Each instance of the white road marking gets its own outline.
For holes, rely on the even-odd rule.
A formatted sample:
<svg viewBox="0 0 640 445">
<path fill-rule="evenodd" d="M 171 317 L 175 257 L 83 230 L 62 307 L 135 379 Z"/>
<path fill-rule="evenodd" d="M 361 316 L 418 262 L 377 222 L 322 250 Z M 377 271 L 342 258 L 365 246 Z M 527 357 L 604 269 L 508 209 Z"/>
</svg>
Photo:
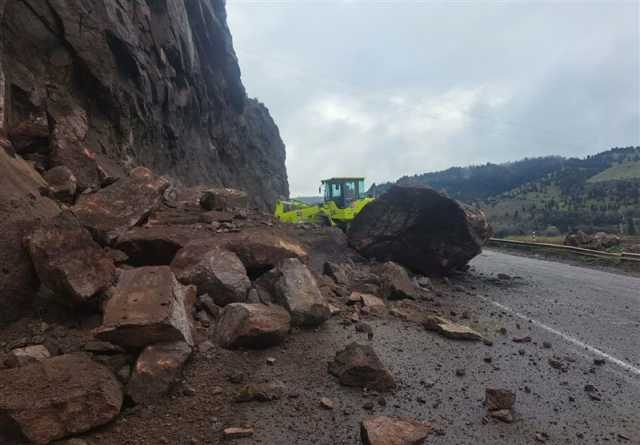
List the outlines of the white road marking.
<svg viewBox="0 0 640 445">
<path fill-rule="evenodd" d="M 545 324 L 524 315 L 502 304 L 480 295 L 478 295 L 479 298 L 494 305 L 499 308 L 525 321 L 529 321 L 536 326 L 562 338 L 578 347 L 585 349 L 630 372 L 640 377 L 640 368 L 638 368 L 629 363 L 614 357 L 599 349 L 584 343 Z"/>
</svg>

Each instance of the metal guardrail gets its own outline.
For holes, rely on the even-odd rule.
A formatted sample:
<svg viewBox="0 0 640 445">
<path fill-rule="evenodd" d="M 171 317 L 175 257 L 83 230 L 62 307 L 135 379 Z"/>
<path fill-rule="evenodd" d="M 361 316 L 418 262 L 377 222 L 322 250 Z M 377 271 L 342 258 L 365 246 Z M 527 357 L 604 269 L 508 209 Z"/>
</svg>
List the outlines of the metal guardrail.
<svg viewBox="0 0 640 445">
<path fill-rule="evenodd" d="M 490 238 L 489 242 L 497 244 L 521 246 L 526 247 L 540 247 L 572 252 L 580 255 L 608 259 L 614 259 L 622 261 L 629 261 L 640 262 L 640 254 L 624 252 L 622 253 L 612 253 L 577 247 L 556 244 L 520 241 L 495 238 Z"/>
</svg>

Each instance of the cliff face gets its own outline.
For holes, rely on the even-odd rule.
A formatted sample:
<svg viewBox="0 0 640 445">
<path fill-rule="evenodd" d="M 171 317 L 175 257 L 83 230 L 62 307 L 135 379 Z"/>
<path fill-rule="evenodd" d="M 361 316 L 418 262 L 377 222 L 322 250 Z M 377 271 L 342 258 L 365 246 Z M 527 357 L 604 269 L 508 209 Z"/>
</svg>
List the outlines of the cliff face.
<svg viewBox="0 0 640 445">
<path fill-rule="evenodd" d="M 2 53 L 0 75 L 2 106 L 0 119 L 17 152 L 43 170 L 64 164 L 74 172 L 81 187 L 98 187 L 122 174 L 123 168 L 142 164 L 161 174 L 172 176 L 187 185 L 210 184 L 244 189 L 253 197 L 255 206 L 265 209 L 270 208 L 278 197 L 288 196 L 284 147 L 277 128 L 264 105 L 246 96 L 227 24 L 224 0 L 0 0 Z"/>
</svg>

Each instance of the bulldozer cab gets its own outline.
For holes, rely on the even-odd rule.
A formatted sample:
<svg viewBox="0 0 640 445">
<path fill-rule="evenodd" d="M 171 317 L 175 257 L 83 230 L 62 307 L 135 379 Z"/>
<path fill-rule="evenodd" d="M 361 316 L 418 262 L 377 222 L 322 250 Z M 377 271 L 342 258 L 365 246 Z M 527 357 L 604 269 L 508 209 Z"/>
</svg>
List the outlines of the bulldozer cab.
<svg viewBox="0 0 640 445">
<path fill-rule="evenodd" d="M 334 202 L 338 208 L 343 209 L 349 207 L 355 201 L 357 201 L 365 197 L 365 186 L 363 177 L 343 177 L 339 178 L 333 178 L 322 180 L 321 189 L 324 188 L 324 203 Z"/>
</svg>

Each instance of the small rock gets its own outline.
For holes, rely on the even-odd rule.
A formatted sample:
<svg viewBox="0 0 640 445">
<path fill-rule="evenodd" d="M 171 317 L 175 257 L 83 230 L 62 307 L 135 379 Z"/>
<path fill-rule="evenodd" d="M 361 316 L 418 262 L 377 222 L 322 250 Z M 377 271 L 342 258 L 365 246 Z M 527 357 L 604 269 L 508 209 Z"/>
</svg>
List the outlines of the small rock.
<svg viewBox="0 0 640 445">
<path fill-rule="evenodd" d="M 234 439 L 252 437 L 255 432 L 253 428 L 234 427 L 224 428 L 223 434 L 225 439 Z"/>
<path fill-rule="evenodd" d="M 591 400 L 597 401 L 601 401 L 602 397 L 598 388 L 591 384 L 587 384 L 584 388 L 585 392 L 587 393 Z"/>
<path fill-rule="evenodd" d="M 329 410 L 333 410 L 335 406 L 333 401 L 332 400 L 325 397 L 324 397 L 320 399 L 320 403 L 321 407 L 322 407 Z"/>
<path fill-rule="evenodd" d="M 340 383 L 346 386 L 352 386 L 373 389 L 380 391 L 387 391 L 395 388 L 395 383 L 389 371 L 384 366 L 371 346 L 354 343 L 349 344 L 344 350 L 337 352 L 333 361 L 329 363 L 329 373 L 339 378 Z"/>
<path fill-rule="evenodd" d="M 455 374 L 458 377 L 462 377 L 466 375 L 466 370 L 461 368 L 460 369 L 456 369 Z"/>
<path fill-rule="evenodd" d="M 284 341 L 289 332 L 291 319 L 289 314 L 283 307 L 272 305 L 233 303 L 226 306 L 221 313 L 216 329 L 216 338 L 221 347 L 228 348 L 246 347 L 253 348 L 264 348 L 276 345 Z"/>
<path fill-rule="evenodd" d="M 598 366 L 602 366 L 603 365 L 607 362 L 606 361 L 604 358 L 595 358 L 594 360 L 594 364 Z"/>
<path fill-rule="evenodd" d="M 286 388 L 283 382 L 275 381 L 268 383 L 250 384 L 243 387 L 236 396 L 234 400 L 237 402 L 248 402 L 252 401 L 267 402 L 280 399 L 284 394 Z"/>
<path fill-rule="evenodd" d="M 31 364 L 36 362 L 40 362 L 50 357 L 51 355 L 48 349 L 43 345 L 34 345 L 32 346 L 28 346 L 11 350 L 7 355 L 5 361 L 5 365 L 10 368 L 16 368 Z"/>
<path fill-rule="evenodd" d="M 119 346 L 113 344 L 109 342 L 101 341 L 97 341 L 93 340 L 86 343 L 83 348 L 86 352 L 90 352 L 95 354 L 110 355 L 125 353 L 124 349 Z"/>
<path fill-rule="evenodd" d="M 489 411 L 500 410 L 508 410 L 512 409 L 515 403 L 516 397 L 515 393 L 513 391 L 505 389 L 486 388 L 485 393 L 485 404 Z"/>
<path fill-rule="evenodd" d="M 168 392 L 192 352 L 190 346 L 184 342 L 174 342 L 170 343 L 159 343 L 146 347 L 138 358 L 135 367 L 127 385 L 126 391 L 134 402 L 145 404 L 152 403 Z"/>
<path fill-rule="evenodd" d="M 523 337 L 515 337 L 511 340 L 515 343 L 530 343 L 532 340 L 530 336 L 525 336 Z"/>
<path fill-rule="evenodd" d="M 419 445 L 423 443 L 432 430 L 431 424 L 425 422 L 421 422 L 410 418 L 377 416 L 379 417 L 369 417 L 361 422 L 361 438 L 363 445 Z"/>
<path fill-rule="evenodd" d="M 514 419 L 513 420 L 513 415 L 511 410 L 505 409 L 500 410 L 490 411 L 489 414 L 492 417 L 502 421 L 506 423 L 512 423 Z"/>
<path fill-rule="evenodd" d="M 269 357 L 266 359 L 266 363 L 271 366 L 275 365 L 276 361 L 277 360 L 273 357 Z"/>
<path fill-rule="evenodd" d="M 548 440 L 549 437 L 548 434 L 547 434 L 543 432 L 537 432 L 534 437 L 535 441 L 539 442 L 544 443 Z"/>
<path fill-rule="evenodd" d="M 369 411 L 374 409 L 374 403 L 370 401 L 369 401 L 364 404 L 363 404 L 362 408 Z"/>
</svg>

